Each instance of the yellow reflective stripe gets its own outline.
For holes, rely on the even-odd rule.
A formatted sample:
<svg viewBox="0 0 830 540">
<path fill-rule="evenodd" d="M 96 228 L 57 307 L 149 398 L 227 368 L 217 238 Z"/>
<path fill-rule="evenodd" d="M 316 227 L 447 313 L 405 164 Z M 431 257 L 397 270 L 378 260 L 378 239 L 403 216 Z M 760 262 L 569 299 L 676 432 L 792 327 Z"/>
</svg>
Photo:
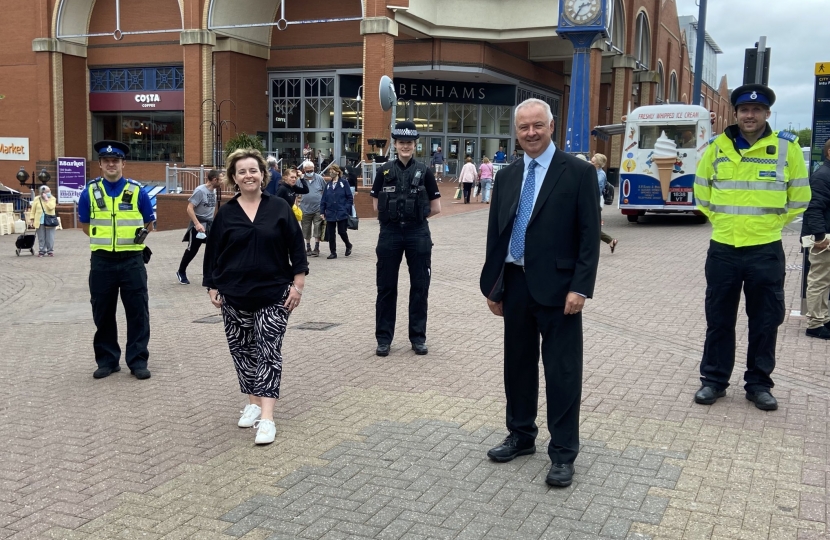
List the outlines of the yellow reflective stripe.
<svg viewBox="0 0 830 540">
<path fill-rule="evenodd" d="M 703 187 L 710 187 L 709 180 L 706 178 L 700 176 L 696 176 L 695 179 L 695 184 L 697 184 Z"/>
<path fill-rule="evenodd" d="M 90 244 L 103 245 L 111 245 L 112 243 L 111 239 L 110 238 L 106 238 L 90 237 Z"/>
<path fill-rule="evenodd" d="M 713 182 L 713 187 L 720 189 L 730 189 L 754 191 L 786 191 L 787 187 L 786 183 L 782 182 L 750 181 L 716 181 Z"/>
<path fill-rule="evenodd" d="M 107 219 L 90 219 L 89 225 L 101 226 L 108 226 L 112 224 L 111 220 Z"/>
<path fill-rule="evenodd" d="M 777 208 L 759 207 L 743 206 L 721 205 L 711 204 L 710 209 L 712 212 L 725 214 L 738 215 L 762 215 L 775 214 L 779 215 L 788 213 L 786 208 Z"/>
<path fill-rule="evenodd" d="M 789 186 L 795 188 L 810 187 L 809 178 L 797 178 L 789 181 Z"/>
<path fill-rule="evenodd" d="M 118 245 L 128 245 L 135 244 L 134 238 L 117 238 L 116 243 Z"/>
<path fill-rule="evenodd" d="M 144 224 L 143 219 L 116 219 L 116 227 L 125 226 L 143 226 Z"/>
</svg>

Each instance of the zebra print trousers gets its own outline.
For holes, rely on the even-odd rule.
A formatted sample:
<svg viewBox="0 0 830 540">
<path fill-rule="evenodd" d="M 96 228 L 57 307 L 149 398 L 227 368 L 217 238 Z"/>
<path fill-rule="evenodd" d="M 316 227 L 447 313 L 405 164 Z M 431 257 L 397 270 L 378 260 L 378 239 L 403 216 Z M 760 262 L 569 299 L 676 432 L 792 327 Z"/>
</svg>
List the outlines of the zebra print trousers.
<svg viewBox="0 0 830 540">
<path fill-rule="evenodd" d="M 238 377 L 241 393 L 268 398 L 279 398 L 282 369 L 282 361 L 281 348 L 290 312 L 283 305 L 284 300 L 278 303 L 253 312 L 236 309 L 225 303 L 221 304 L 226 335 L 231 356 L 234 362 Z"/>
</svg>

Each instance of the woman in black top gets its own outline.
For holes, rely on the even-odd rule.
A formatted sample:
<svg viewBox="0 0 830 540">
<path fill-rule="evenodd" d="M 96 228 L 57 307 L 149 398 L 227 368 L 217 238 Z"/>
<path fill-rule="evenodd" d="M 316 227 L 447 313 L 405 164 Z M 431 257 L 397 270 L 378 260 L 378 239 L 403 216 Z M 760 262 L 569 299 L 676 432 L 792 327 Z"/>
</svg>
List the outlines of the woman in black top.
<svg viewBox="0 0 830 540">
<path fill-rule="evenodd" d="M 276 191 L 276 196 L 288 201 L 289 206 L 294 206 L 297 194 L 305 194 L 309 193 L 309 189 L 308 185 L 298 178 L 296 169 L 284 169 L 282 179 Z"/>
<path fill-rule="evenodd" d="M 214 220 L 205 255 L 203 285 L 207 287 L 211 302 L 222 311 L 230 352 L 235 364 L 241 390 L 250 400 L 237 424 L 241 427 L 258 427 L 255 444 L 269 444 L 276 438 L 272 412 L 279 396 L 282 367 L 281 346 L 290 312 L 299 305 L 308 268 L 301 229 L 289 205 L 279 198 L 263 192 L 261 188 L 267 175 L 266 162 L 257 150 L 240 148 L 228 157 L 226 185 L 239 192 L 234 198 L 220 208 Z"/>
</svg>

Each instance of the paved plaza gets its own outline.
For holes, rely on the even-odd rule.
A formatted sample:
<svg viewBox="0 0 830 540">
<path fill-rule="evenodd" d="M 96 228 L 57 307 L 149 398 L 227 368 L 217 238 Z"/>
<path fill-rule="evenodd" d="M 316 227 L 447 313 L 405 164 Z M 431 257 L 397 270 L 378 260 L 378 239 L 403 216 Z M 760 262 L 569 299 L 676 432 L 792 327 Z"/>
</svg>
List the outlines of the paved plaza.
<svg viewBox="0 0 830 540">
<path fill-rule="evenodd" d="M 489 462 L 485 451 L 504 437 L 503 330 L 478 290 L 489 206 L 472 204 L 430 221 L 434 243 L 428 331 L 429 355 L 415 356 L 406 338 L 407 273 L 403 267 L 397 333 L 389 358 L 375 357 L 374 322 L 376 221 L 362 219 L 350 258 L 312 259 L 301 306 L 291 317 L 284 345 L 283 395 L 276 407 L 277 440 L 267 448 L 254 446 L 254 431 L 235 426 L 243 404 L 219 315 L 201 285 L 201 254 L 190 267 L 191 286 L 178 285 L 174 274 L 183 250 L 182 231 L 154 232 L 147 240 L 155 255 L 148 267 L 151 311 L 150 380 L 137 382 L 126 369 L 103 380 L 93 380 L 92 322 L 87 281 L 90 256 L 86 237 L 78 230 L 57 231 L 56 258 L 15 257 L 13 236 L 0 237 L 0 538 L 103 539 L 492 539 L 685 539 L 802 540 L 826 538 L 828 523 L 828 404 L 830 400 L 829 343 L 805 337 L 803 319 L 788 312 L 799 307 L 800 258 L 796 228 L 786 231 L 788 316 L 779 332 L 775 393 L 780 409 L 766 414 L 745 399 L 741 381 L 746 347 L 746 318 L 739 317 L 738 363 L 726 396 L 710 407 L 693 404 L 704 333 L 704 263 L 710 228 L 683 217 L 648 217 L 635 226 L 607 206 L 605 230 L 620 240 L 614 255 L 603 245 L 595 296 L 584 309 L 585 359 L 580 452 L 572 487 L 549 489 L 544 482 L 549 463 L 542 391 L 537 453 L 506 464 Z M 124 318 L 118 307 L 122 345 L 125 338 Z"/>
</svg>

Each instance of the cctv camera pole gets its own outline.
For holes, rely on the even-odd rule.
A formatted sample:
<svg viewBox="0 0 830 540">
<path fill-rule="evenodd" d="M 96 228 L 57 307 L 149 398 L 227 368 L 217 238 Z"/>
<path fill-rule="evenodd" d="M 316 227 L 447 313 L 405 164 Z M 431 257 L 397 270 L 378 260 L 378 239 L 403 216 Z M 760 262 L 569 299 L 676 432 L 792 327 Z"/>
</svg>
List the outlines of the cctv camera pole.
<svg viewBox="0 0 830 540">
<path fill-rule="evenodd" d="M 707 0 L 700 0 L 699 14 L 698 18 L 696 43 L 695 62 L 695 68 L 693 90 L 693 96 L 692 103 L 696 105 L 704 105 L 701 102 L 701 94 L 703 67 L 704 59 L 703 59 L 705 47 L 706 27 Z"/>
<path fill-rule="evenodd" d="M 755 82 L 758 84 L 763 84 L 763 77 L 764 65 L 766 46 L 766 36 L 760 36 L 757 47 L 757 58 L 756 63 Z"/>
</svg>

